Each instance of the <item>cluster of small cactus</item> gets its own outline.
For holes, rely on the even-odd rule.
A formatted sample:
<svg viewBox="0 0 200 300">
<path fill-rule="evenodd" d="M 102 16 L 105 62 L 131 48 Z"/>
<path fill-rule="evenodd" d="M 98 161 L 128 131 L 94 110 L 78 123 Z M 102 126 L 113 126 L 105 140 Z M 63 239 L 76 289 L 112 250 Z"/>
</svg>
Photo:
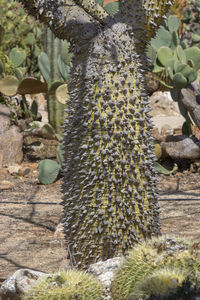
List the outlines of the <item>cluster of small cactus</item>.
<svg viewBox="0 0 200 300">
<path fill-rule="evenodd" d="M 188 280 L 190 281 L 191 285 L 196 284 L 196 279 L 199 279 L 200 273 L 200 259 L 199 244 L 183 238 L 167 237 L 159 237 L 148 240 L 134 247 L 130 252 L 128 256 L 122 264 L 120 268 L 116 273 L 115 277 L 112 284 L 112 291 L 113 299 L 118 300 L 134 300 L 138 299 L 143 300 L 153 296 L 158 297 L 169 297 L 171 293 L 177 293 L 177 289 L 181 288 L 183 283 Z M 174 300 L 180 298 L 173 298 Z"/>
<path fill-rule="evenodd" d="M 61 127 L 63 123 L 66 116 L 64 112 L 66 102 L 68 97 L 68 93 L 67 86 L 66 82 L 69 76 L 71 55 L 68 50 L 70 44 L 57 38 L 56 38 L 50 29 L 46 28 L 44 36 L 45 36 L 44 46 L 45 52 L 41 53 L 38 59 L 39 68 L 42 75 L 48 85 L 50 94 L 46 95 L 48 110 L 48 116 L 49 122 L 57 133 L 59 134 L 63 133 Z"/>
<path fill-rule="evenodd" d="M 64 271 L 53 274 L 43 278 L 37 282 L 35 286 L 30 290 L 28 292 L 23 298 L 23 300 L 103 300 L 104 293 L 104 289 L 100 282 L 95 278 L 91 275 L 84 272 L 73 270 L 67 270 L 69 271 Z"/>
<path fill-rule="evenodd" d="M 156 37 L 152 39 L 150 45 L 148 49 L 148 55 L 151 60 L 153 66 L 152 71 L 154 73 L 164 73 L 169 82 L 161 82 L 165 85 L 170 88 L 180 89 L 187 86 L 190 83 L 195 81 L 197 77 L 197 72 L 200 68 L 200 49 L 197 47 L 188 47 L 185 42 L 180 41 L 178 34 L 179 25 L 179 21 L 176 17 L 171 15 L 167 20 L 165 24 L 165 27 L 161 26 L 157 33 Z"/>
</svg>

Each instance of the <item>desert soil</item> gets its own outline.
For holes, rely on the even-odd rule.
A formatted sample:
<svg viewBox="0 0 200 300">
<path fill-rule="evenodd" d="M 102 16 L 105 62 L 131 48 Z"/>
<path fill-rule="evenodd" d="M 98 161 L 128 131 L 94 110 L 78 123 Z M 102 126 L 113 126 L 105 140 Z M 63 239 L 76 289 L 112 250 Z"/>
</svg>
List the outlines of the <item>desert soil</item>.
<svg viewBox="0 0 200 300">
<path fill-rule="evenodd" d="M 0 272 L 0 282 L 4 281 L 7 277 L 13 274 L 17 269 L 24 268 L 29 268 L 46 272 L 54 271 L 68 266 L 67 253 L 64 246 L 64 240 L 62 232 L 56 229 L 62 216 L 61 197 L 62 195 L 60 191 L 61 180 L 47 186 L 39 184 L 37 178 L 37 169 L 38 161 L 31 162 L 26 159 L 22 166 L 26 169 L 30 169 L 30 173 L 23 175 L 12 175 L 5 169 L 0 169 Z M 200 190 L 199 173 L 192 173 L 187 170 L 174 175 L 166 176 L 163 175 L 159 176 L 159 189 L 160 197 L 162 233 L 167 234 L 177 234 L 194 238 L 200 240 Z M 2 181 L 5 186 L 1 185 Z M 6 188 L 6 181 L 8 185 Z"/>
</svg>

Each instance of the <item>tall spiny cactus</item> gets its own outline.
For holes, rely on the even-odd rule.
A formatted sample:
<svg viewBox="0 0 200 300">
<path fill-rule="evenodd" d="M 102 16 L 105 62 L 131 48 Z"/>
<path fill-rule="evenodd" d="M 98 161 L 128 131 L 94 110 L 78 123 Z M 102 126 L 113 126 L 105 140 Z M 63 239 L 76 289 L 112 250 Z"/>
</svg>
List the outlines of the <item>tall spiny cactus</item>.
<svg viewBox="0 0 200 300">
<path fill-rule="evenodd" d="M 74 54 L 72 71 L 68 86 L 70 97 L 67 107 L 67 118 L 65 122 L 64 152 L 65 162 L 63 185 L 63 197 L 64 225 L 68 250 L 72 264 L 82 268 L 95 261 L 102 260 L 127 252 L 140 238 L 158 235 L 160 231 L 159 212 L 156 189 L 156 176 L 153 165 L 154 156 L 151 152 L 154 148 L 151 133 L 152 124 L 148 115 L 148 99 L 145 89 L 144 75 L 146 63 L 145 54 L 145 46 L 161 22 L 163 15 L 171 5 L 171 1 L 161 0 L 134 0 L 120 1 L 120 9 L 114 17 L 109 16 L 104 9 L 93 0 L 22 0 L 25 6 L 29 12 L 48 24 L 58 37 L 70 40 L 71 50 Z"/>
</svg>

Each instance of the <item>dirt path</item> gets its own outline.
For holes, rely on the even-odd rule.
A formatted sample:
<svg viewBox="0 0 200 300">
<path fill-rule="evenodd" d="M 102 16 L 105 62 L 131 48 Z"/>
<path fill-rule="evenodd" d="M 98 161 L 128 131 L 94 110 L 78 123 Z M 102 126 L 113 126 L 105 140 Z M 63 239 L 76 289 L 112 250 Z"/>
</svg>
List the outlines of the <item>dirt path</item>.
<svg viewBox="0 0 200 300">
<path fill-rule="evenodd" d="M 48 186 L 39 185 L 37 181 L 37 172 L 33 171 L 26 177 L 14 177 L 8 174 L 0 175 L 0 181 L 5 180 L 13 183 L 13 188 L 6 190 L 0 190 L 0 280 L 3 281 L 15 271 L 20 268 L 29 268 L 49 272 L 68 266 L 67 255 L 62 243 L 62 234 L 55 235 L 55 230 L 61 216 L 61 205 L 60 180 Z M 159 180 L 161 214 L 162 232 L 184 235 L 196 238 L 200 240 L 200 191 L 199 174 L 194 174 L 180 173 L 175 176 L 161 176 Z"/>
</svg>

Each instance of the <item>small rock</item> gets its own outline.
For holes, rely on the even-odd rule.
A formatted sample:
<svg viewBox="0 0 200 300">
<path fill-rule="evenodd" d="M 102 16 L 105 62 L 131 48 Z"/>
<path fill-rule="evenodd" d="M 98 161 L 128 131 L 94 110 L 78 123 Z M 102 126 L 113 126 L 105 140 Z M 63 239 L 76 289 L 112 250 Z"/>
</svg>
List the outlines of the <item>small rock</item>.
<svg viewBox="0 0 200 300">
<path fill-rule="evenodd" d="M 104 261 L 100 261 L 96 263 L 89 266 L 88 271 L 90 273 L 97 277 L 101 282 L 104 286 L 109 288 L 113 279 L 115 271 L 118 269 L 121 263 L 123 258 L 121 257 L 115 257 Z"/>
<path fill-rule="evenodd" d="M 47 276 L 50 274 L 47 274 L 40 272 L 28 269 L 21 269 L 17 271 L 13 274 L 13 275 L 3 282 L 1 287 L 0 290 L 0 299 L 3 300 L 20 300 L 25 293 L 35 284 L 36 280 L 37 280 L 43 276 Z"/>
<path fill-rule="evenodd" d="M 197 160 L 193 162 L 190 166 L 190 171 L 193 173 L 200 173 L 200 160 Z"/>
<path fill-rule="evenodd" d="M 64 228 L 63 223 L 59 223 L 56 227 L 54 234 L 54 236 L 56 239 L 59 238 L 57 239 L 62 238 L 64 239 L 65 235 L 64 232 Z"/>
<path fill-rule="evenodd" d="M 182 126 L 178 127 L 173 130 L 173 135 L 182 135 Z"/>
<path fill-rule="evenodd" d="M 153 127 L 152 130 L 152 135 L 155 139 L 160 140 L 161 138 L 159 131 L 157 127 Z"/>
<path fill-rule="evenodd" d="M 158 91 L 160 92 L 155 92 L 149 99 L 149 103 L 151 108 L 152 108 L 151 112 L 149 114 L 152 116 L 175 116 L 180 115 L 178 105 L 171 97 L 170 93 L 168 92 L 162 92 Z"/>
<path fill-rule="evenodd" d="M 193 160 L 198 159 L 200 158 L 200 148 L 198 140 L 194 138 L 188 138 L 190 137 L 183 135 L 179 135 L 181 136 L 171 136 L 167 137 L 166 142 L 161 142 L 161 146 L 163 155 L 163 157 L 167 157 L 170 156 L 171 158 L 178 159 L 189 159 Z"/>
<path fill-rule="evenodd" d="M 7 168 L 0 168 L 0 180 L 5 180 L 8 174 L 8 172 Z"/>
<path fill-rule="evenodd" d="M 11 118 L 10 110 L 6 105 L 0 104 L 0 135 L 2 134 L 9 129 L 10 123 L 10 116 Z"/>
<path fill-rule="evenodd" d="M 161 136 L 165 137 L 169 135 L 172 135 L 173 134 L 173 130 L 170 125 L 164 124 L 166 125 L 162 126 L 161 131 Z"/>
<path fill-rule="evenodd" d="M 15 175 L 19 174 L 19 172 L 21 168 L 21 166 L 19 165 L 11 165 L 7 168 L 8 170 L 8 171 L 11 175 Z"/>
<path fill-rule="evenodd" d="M 27 167 L 21 167 L 18 172 L 19 175 L 24 177 L 28 177 L 26 176 L 30 173 L 31 169 Z"/>
<path fill-rule="evenodd" d="M 6 180 L 4 180 L 0 182 L 0 190 L 6 190 L 11 189 L 16 185 L 14 183 Z"/>
<path fill-rule="evenodd" d="M 21 163 L 23 159 L 23 153 L 22 149 L 23 143 L 23 136 L 19 131 L 18 127 L 13 125 L 10 129 L 0 135 L 0 167 L 8 166 Z"/>
</svg>

